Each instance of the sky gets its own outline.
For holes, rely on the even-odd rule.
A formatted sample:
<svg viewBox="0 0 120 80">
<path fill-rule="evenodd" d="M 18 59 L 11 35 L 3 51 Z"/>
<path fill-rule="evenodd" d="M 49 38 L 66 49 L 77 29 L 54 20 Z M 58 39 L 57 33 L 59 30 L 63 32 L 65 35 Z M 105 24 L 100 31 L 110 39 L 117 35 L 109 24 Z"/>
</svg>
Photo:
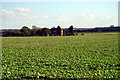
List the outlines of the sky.
<svg viewBox="0 0 120 80">
<path fill-rule="evenodd" d="M 33 0 L 35 1 L 31 0 L 2 0 L 0 8 L 0 18 L 1 16 L 0 22 L 2 22 L 2 24 L 0 24 L 0 29 L 19 29 L 23 27 L 23 26 L 27 26 L 32 29 L 32 25 L 36 25 L 37 27 L 44 28 L 44 27 L 51 28 L 54 26 L 57 27 L 58 25 L 62 28 L 67 28 L 73 25 L 73 27 L 78 28 L 85 28 L 104 27 L 110 27 L 108 26 L 113 25 L 117 26 L 118 24 L 118 0 L 99 0 L 91 0 L 91 2 L 87 0 L 82 1 L 72 0 L 62 0 L 58 2 L 59 1 L 53 0 L 50 1 L 46 0 Z"/>
</svg>

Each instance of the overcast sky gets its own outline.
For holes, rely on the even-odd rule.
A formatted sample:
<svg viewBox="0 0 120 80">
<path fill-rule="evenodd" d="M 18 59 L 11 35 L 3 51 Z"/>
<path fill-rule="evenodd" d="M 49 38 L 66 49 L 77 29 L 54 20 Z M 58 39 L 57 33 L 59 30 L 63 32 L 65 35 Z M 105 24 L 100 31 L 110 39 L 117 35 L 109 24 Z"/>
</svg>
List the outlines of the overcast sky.
<svg viewBox="0 0 120 80">
<path fill-rule="evenodd" d="M 81 1 L 83 0 L 74 0 L 76 1 L 71 0 L 64 2 L 66 0 L 61 0 L 61 2 L 58 2 L 54 0 L 48 2 L 48 0 L 46 0 L 43 2 L 42 2 L 43 0 L 36 0 L 32 1 L 34 0 L 2 0 L 2 8 L 0 8 L 0 17 L 2 17 L 2 23 L 0 26 L 1 28 L 6 29 L 19 29 L 23 26 L 25 25 L 29 27 L 30 28 L 33 26 L 31 25 L 36 25 L 37 27 L 41 27 L 41 28 L 45 27 L 52 28 L 53 26 L 57 26 L 59 25 L 63 28 L 67 28 L 71 25 L 78 28 L 98 27 L 102 27 L 113 25 L 117 26 L 118 24 L 118 0 L 91 0 L 91 2 L 87 0 Z"/>
</svg>

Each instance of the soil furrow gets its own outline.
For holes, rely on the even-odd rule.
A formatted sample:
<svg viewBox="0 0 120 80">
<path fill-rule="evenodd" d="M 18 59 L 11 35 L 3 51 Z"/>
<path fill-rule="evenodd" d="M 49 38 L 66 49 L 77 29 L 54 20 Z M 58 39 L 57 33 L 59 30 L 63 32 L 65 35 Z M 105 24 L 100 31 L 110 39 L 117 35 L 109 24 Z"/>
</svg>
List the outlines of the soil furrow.
<svg viewBox="0 0 120 80">
<path fill-rule="evenodd" d="M 116 40 L 120 40 L 120 39 L 104 39 L 102 40 L 84 40 L 74 41 L 70 41 L 58 42 L 47 42 L 35 43 L 23 43 L 11 44 L 2 45 L 2 47 L 13 46 L 28 45 L 33 45 L 46 44 L 51 44 L 64 43 L 72 43 L 76 42 L 74 43 L 79 42 L 92 42 L 103 41 L 107 41 Z"/>
</svg>

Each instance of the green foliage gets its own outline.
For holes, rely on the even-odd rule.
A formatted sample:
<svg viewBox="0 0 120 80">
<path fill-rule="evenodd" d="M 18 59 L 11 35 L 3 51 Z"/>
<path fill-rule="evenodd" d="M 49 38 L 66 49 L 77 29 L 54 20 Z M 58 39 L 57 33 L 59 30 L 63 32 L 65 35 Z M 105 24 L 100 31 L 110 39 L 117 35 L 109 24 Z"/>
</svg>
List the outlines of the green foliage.
<svg viewBox="0 0 120 80">
<path fill-rule="evenodd" d="M 114 40 L 112 41 L 105 41 L 91 42 L 87 42 L 67 43 L 48 44 L 28 45 L 17 46 L 13 46 L 3 47 L 2 52 L 2 78 L 6 79 L 6 78 L 10 79 L 11 78 L 18 78 L 20 79 L 21 77 L 36 78 L 42 78 L 40 77 L 49 78 L 78 78 L 97 79 L 119 79 L 120 77 L 118 74 L 120 73 L 120 61 L 118 57 L 118 41 Z M 58 42 L 67 41 L 84 40 L 93 40 L 97 39 L 99 40 L 108 39 L 117 38 L 117 34 L 113 34 L 109 35 L 105 34 L 94 34 L 92 35 L 79 36 L 59 37 L 33 37 L 27 38 L 23 37 L 19 38 L 12 38 L 14 37 L 8 38 L 3 38 L 3 45 L 13 43 L 21 43 L 44 42 L 53 42 L 57 41 Z M 96 37 L 99 35 L 101 37 Z"/>
<path fill-rule="evenodd" d="M 41 30 L 42 36 L 49 36 L 50 32 L 51 33 L 49 29 L 50 28 L 42 28 L 42 32 Z"/>
<path fill-rule="evenodd" d="M 68 29 L 71 34 L 72 36 L 73 34 L 73 25 L 71 25 Z"/>
<path fill-rule="evenodd" d="M 5 36 L 22 36 L 22 33 L 19 31 L 8 31 L 2 34 Z"/>
<path fill-rule="evenodd" d="M 81 35 L 77 36 L 61 36 L 47 37 L 3 37 L 2 40 L 3 42 L 2 43 L 3 45 L 10 44 L 19 43 L 17 44 L 22 43 L 24 43 L 22 44 L 27 43 L 35 43 L 50 42 L 62 42 L 66 41 L 64 42 L 69 41 L 75 41 L 90 40 L 97 40 L 110 39 L 114 39 L 118 38 L 118 34 L 116 33 L 107 33 L 103 34 L 85 34 L 85 36 L 79 36 Z M 39 29 L 40 31 L 40 35 L 42 30 L 40 29 Z"/>
<path fill-rule="evenodd" d="M 38 29 L 34 24 L 32 27 L 31 34 L 32 36 L 36 36 L 37 34 Z"/>
<path fill-rule="evenodd" d="M 57 28 L 57 32 L 60 37 L 61 35 L 61 29 L 59 25 Z"/>
<path fill-rule="evenodd" d="M 30 30 L 27 26 L 23 26 L 21 30 L 19 31 L 25 36 L 30 36 Z"/>
</svg>

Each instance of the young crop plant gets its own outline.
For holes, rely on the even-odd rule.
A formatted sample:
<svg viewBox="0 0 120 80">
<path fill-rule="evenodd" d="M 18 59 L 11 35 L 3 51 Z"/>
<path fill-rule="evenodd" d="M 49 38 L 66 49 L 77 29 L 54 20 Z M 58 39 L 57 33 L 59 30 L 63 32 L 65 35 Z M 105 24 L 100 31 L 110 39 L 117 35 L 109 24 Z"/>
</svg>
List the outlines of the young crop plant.
<svg viewBox="0 0 120 80">
<path fill-rule="evenodd" d="M 21 37 L 17 38 L 13 37 L 7 38 L 9 37 L 4 37 L 2 51 L 2 78 L 3 80 L 10 79 L 82 79 L 95 80 L 97 79 L 102 80 L 106 79 L 119 80 L 120 78 L 119 74 L 120 72 L 120 62 L 118 52 L 118 42 L 117 40 L 113 40 L 113 38 L 115 39 L 117 38 L 116 34 L 109 35 L 103 34 L 99 34 L 87 35 L 83 36 L 69 36 L 61 37 L 59 36 L 58 38 L 54 37 Z M 17 43 L 26 43 L 21 45 Z M 106 38 L 110 39 L 111 40 L 106 40 Z M 97 39 L 98 41 L 93 41 Z M 37 42 L 37 44 L 34 43 Z M 8 46 L 3 46 L 6 45 Z"/>
</svg>

